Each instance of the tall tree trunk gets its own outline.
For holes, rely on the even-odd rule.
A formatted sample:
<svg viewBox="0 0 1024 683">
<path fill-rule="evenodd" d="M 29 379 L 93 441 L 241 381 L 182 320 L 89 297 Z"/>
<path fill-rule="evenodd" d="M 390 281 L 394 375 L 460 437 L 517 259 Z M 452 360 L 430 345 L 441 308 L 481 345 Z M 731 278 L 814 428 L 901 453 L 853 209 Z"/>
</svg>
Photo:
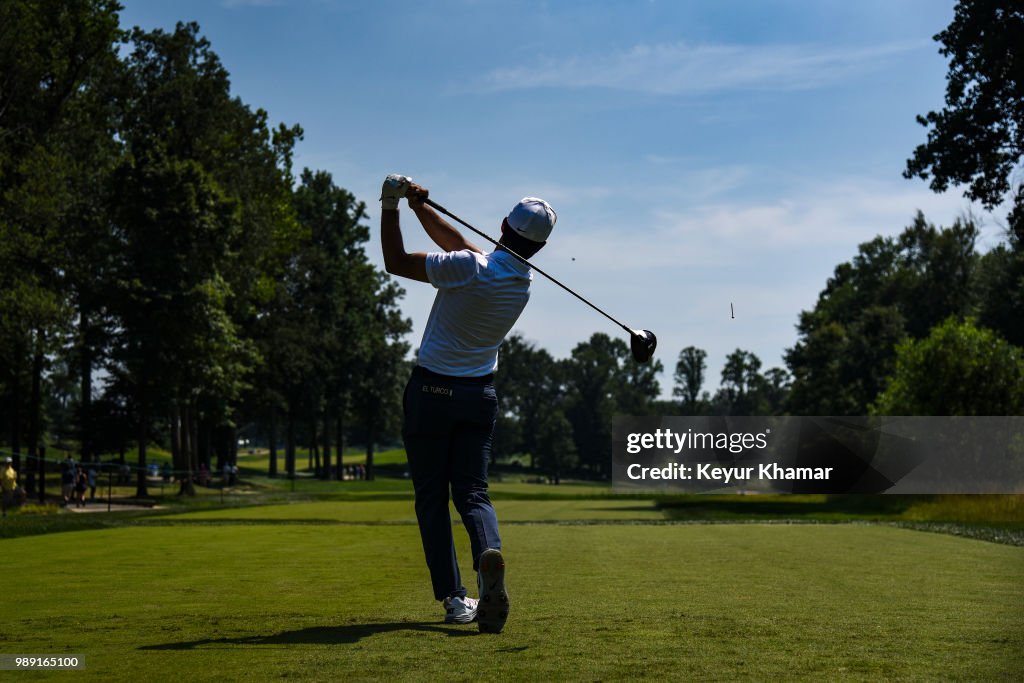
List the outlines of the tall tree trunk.
<svg viewBox="0 0 1024 683">
<path fill-rule="evenodd" d="M 191 400 L 188 405 L 188 424 L 190 432 L 190 438 L 191 448 L 188 453 L 187 470 L 186 474 L 187 478 L 187 495 L 194 496 L 195 492 L 194 480 L 198 469 L 200 442 L 199 422 L 198 411 Z"/>
<path fill-rule="evenodd" d="M 39 485 L 38 499 L 41 504 L 45 504 L 46 472 L 46 465 L 45 461 L 46 453 L 45 447 L 40 449 L 40 456 L 37 465 L 38 465 Z"/>
<path fill-rule="evenodd" d="M 43 351 L 43 335 L 39 332 L 36 337 L 36 347 L 33 357 L 32 368 L 30 409 L 28 455 L 30 486 L 34 488 L 34 471 L 41 444 L 40 421 L 42 408 L 41 385 L 41 379 L 44 356 Z"/>
<path fill-rule="evenodd" d="M 322 479 L 327 480 L 332 479 L 331 472 L 331 465 L 332 461 L 331 448 L 330 420 L 326 401 L 322 415 L 323 433 L 323 464 Z"/>
<path fill-rule="evenodd" d="M 80 398 L 78 427 L 82 461 L 92 461 L 95 455 L 93 447 L 94 436 L 91 429 L 92 368 L 92 350 L 89 345 L 88 332 L 89 318 L 84 305 L 80 304 L 79 336 L 80 350 L 79 362 L 80 366 Z"/>
<path fill-rule="evenodd" d="M 318 478 L 321 476 L 321 461 L 318 440 L 318 434 L 316 412 L 315 408 L 311 410 L 310 429 L 310 450 L 313 461 L 314 476 Z"/>
<path fill-rule="evenodd" d="M 138 465 L 136 498 L 141 498 L 148 497 L 147 481 L 146 476 L 146 451 L 148 436 L 148 431 L 147 426 L 148 418 L 147 411 L 142 401 L 140 401 L 139 412 L 139 420 L 137 437 L 138 445 Z"/>
<path fill-rule="evenodd" d="M 228 442 L 227 427 L 217 427 L 212 429 L 210 440 L 212 447 L 211 461 L 210 466 L 213 467 L 212 456 L 216 455 L 216 469 L 222 470 L 224 463 L 230 461 L 228 449 Z"/>
<path fill-rule="evenodd" d="M 36 484 L 34 472 L 39 461 L 39 410 L 36 406 L 42 403 L 40 384 L 42 376 L 42 357 L 38 349 L 32 358 L 32 387 L 29 393 L 29 438 L 28 457 L 25 461 L 25 467 L 29 470 L 26 483 L 31 494 Z M 12 458 L 15 472 L 22 472 L 22 444 L 20 440 L 22 409 L 20 402 L 22 398 L 20 387 L 22 383 L 22 374 L 15 369 L 14 374 L 14 420 L 13 424 L 14 438 L 11 444 Z M 23 353 L 18 353 L 18 360 L 23 357 Z"/>
<path fill-rule="evenodd" d="M 312 445 L 315 440 L 315 434 L 311 434 L 308 436 L 309 442 L 307 446 L 307 471 L 312 470 L 313 466 L 313 447 Z"/>
<path fill-rule="evenodd" d="M 233 467 L 237 466 L 238 458 L 238 438 L 237 427 L 233 425 L 226 429 L 227 441 L 226 447 L 229 461 Z"/>
<path fill-rule="evenodd" d="M 181 439 L 181 465 L 179 495 L 195 496 L 193 461 L 195 457 L 196 445 L 196 435 L 194 427 L 194 409 L 190 401 L 182 401 L 179 418 Z"/>
<path fill-rule="evenodd" d="M 269 419 L 269 469 L 268 473 L 269 477 L 273 478 L 277 476 L 277 449 L 276 408 L 271 407 Z"/>
<path fill-rule="evenodd" d="M 33 353 L 32 362 L 29 407 L 29 417 L 27 455 L 24 465 L 27 472 L 26 483 L 26 488 L 29 494 L 34 493 L 35 481 L 35 474 L 39 457 L 39 451 L 41 438 L 40 433 L 41 399 L 41 379 L 43 355 L 41 351 L 41 341 L 37 335 L 35 352 Z M 20 458 L 20 444 L 15 446 L 13 459 L 15 470 L 21 472 L 23 467 Z"/>
<path fill-rule="evenodd" d="M 336 417 L 336 426 L 335 430 L 336 438 L 336 467 L 337 477 L 340 482 L 344 480 L 343 462 L 344 440 L 344 427 L 343 408 L 339 407 Z"/>
<path fill-rule="evenodd" d="M 21 411 L 22 395 L 21 382 L 22 378 L 21 369 L 21 364 L 24 358 L 24 344 L 18 343 L 15 350 L 14 361 L 11 371 L 12 378 L 11 389 L 12 402 L 11 421 L 11 445 L 13 464 L 16 471 L 20 470 L 21 464 L 20 460 L 21 446 Z"/>
<path fill-rule="evenodd" d="M 291 407 L 289 407 L 286 440 L 286 469 L 289 478 L 294 478 L 295 474 L 296 457 L 295 434 L 295 419 Z"/>
<path fill-rule="evenodd" d="M 365 480 L 370 481 L 375 479 L 374 468 L 374 451 L 376 432 L 375 417 L 371 415 L 369 420 L 368 429 L 366 456 L 366 469 Z"/>
<path fill-rule="evenodd" d="M 190 435 L 188 427 L 188 410 L 187 403 L 182 401 L 178 408 L 178 416 L 180 440 L 180 458 L 178 463 L 176 463 L 176 468 L 179 472 L 179 495 L 187 495 L 187 483 L 186 485 L 188 466 L 188 452 L 191 446 L 190 441 Z"/>
<path fill-rule="evenodd" d="M 170 445 L 171 449 L 172 469 L 175 474 L 181 469 L 181 442 L 180 419 L 180 410 L 177 401 L 173 401 L 169 418 Z"/>
</svg>

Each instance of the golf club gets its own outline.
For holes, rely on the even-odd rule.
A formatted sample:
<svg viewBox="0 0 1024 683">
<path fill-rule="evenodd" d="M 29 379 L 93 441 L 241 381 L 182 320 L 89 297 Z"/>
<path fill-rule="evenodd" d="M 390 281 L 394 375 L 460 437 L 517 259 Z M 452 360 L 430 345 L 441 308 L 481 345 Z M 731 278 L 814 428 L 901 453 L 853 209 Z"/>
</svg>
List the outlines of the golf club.
<svg viewBox="0 0 1024 683">
<path fill-rule="evenodd" d="M 521 262 L 547 278 L 554 283 L 607 318 L 630 334 L 630 346 L 633 357 L 638 363 L 645 363 L 652 357 L 657 345 L 657 340 L 655 335 L 652 331 L 644 329 L 638 330 L 631 329 L 552 276 L 536 266 L 504 245 L 499 245 Z M 424 203 L 459 223 L 498 247 L 499 242 L 474 227 L 424 195 L 422 199 Z"/>
</svg>

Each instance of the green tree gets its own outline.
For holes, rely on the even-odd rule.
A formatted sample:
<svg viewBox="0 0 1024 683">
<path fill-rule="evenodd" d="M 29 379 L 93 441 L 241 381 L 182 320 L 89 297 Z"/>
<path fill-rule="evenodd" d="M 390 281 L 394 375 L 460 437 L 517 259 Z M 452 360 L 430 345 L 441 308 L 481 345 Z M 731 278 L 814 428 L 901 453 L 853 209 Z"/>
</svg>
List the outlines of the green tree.
<svg viewBox="0 0 1024 683">
<path fill-rule="evenodd" d="M 648 415 L 657 414 L 653 406 L 654 402 L 660 394 L 660 384 L 657 377 L 665 370 L 663 364 L 657 360 L 652 360 L 646 363 L 639 363 L 634 360 L 631 353 L 626 353 L 619 356 L 619 373 L 613 384 L 613 393 L 617 414 L 632 415 Z M 627 346 L 620 338 L 621 345 L 616 348 L 621 353 Z"/>
<path fill-rule="evenodd" d="M 715 413 L 731 415 L 775 415 L 783 413 L 790 386 L 789 375 L 783 368 L 773 368 L 761 373 L 762 362 L 753 352 L 737 349 L 727 356 L 722 372 L 722 380 L 720 388 L 711 400 L 711 407 Z"/>
<path fill-rule="evenodd" d="M 950 59 L 944 109 L 916 117 L 919 123 L 929 129 L 926 142 L 916 148 L 904 172 L 905 177 L 929 178 L 932 191 L 943 192 L 951 185 L 968 185 L 964 195 L 990 209 L 1001 205 L 1008 192 L 1012 198 L 1009 226 L 1019 247 L 1024 243 L 1024 186 L 1015 174 L 1024 155 L 1024 7 L 1014 0 L 960 0 L 956 5 L 954 19 L 948 27 L 933 38 L 942 45 L 939 53 Z"/>
<path fill-rule="evenodd" d="M 728 414 L 756 414 L 757 391 L 760 384 L 760 370 L 762 363 L 755 354 L 738 348 L 728 355 L 721 374 L 721 387 L 717 401 L 722 407 L 722 411 Z"/>
<path fill-rule="evenodd" d="M 369 237 L 368 229 L 362 222 L 366 207 L 345 190 L 336 186 L 329 172 L 304 170 L 292 197 L 299 238 L 282 271 L 275 297 L 258 327 L 256 339 L 266 363 L 255 386 L 259 411 L 270 425 L 271 440 L 275 442 L 277 413 L 286 408 L 292 435 L 297 421 L 306 424 L 318 474 L 325 477 L 331 472 L 331 445 L 335 442 L 339 459 L 343 448 L 344 431 L 342 427 L 356 368 L 366 351 L 364 338 L 368 331 L 363 322 L 376 302 L 375 273 L 362 248 Z M 271 474 L 276 474 L 276 448 L 272 449 Z"/>
<path fill-rule="evenodd" d="M 397 302 L 405 292 L 388 274 L 378 271 L 374 280 L 375 301 L 362 327 L 363 341 L 363 354 L 355 374 L 355 386 L 358 393 L 354 411 L 366 434 L 366 457 L 367 479 L 374 479 L 374 447 L 383 436 L 397 434 L 400 428 L 403 412 L 403 389 L 410 370 L 407 360 L 409 346 L 403 339 L 411 328 L 411 321 L 402 315 Z"/>
<path fill-rule="evenodd" d="M 197 465 L 198 399 L 206 391 L 236 393 L 249 355 L 224 307 L 231 291 L 218 271 L 219 263 L 228 257 L 223 231 L 238 230 L 232 203 L 195 161 L 136 155 L 132 164 L 119 170 L 117 181 L 133 197 L 118 212 L 122 245 L 118 276 L 123 285 L 115 305 L 120 325 L 119 340 L 112 357 L 132 383 L 138 418 L 139 467 L 144 469 L 152 419 L 170 413 L 175 470 L 192 471 Z M 140 474 L 137 495 L 146 496 L 145 478 Z M 190 491 L 191 477 L 183 478 L 185 490 Z"/>
<path fill-rule="evenodd" d="M 660 391 L 656 376 L 664 369 L 659 360 L 641 365 L 634 360 L 625 342 L 602 333 L 595 333 L 588 341 L 576 345 L 569 359 L 562 362 L 567 397 L 565 413 L 572 427 L 573 438 L 580 463 L 599 476 L 606 477 L 610 475 L 611 463 L 611 440 L 612 419 L 615 414 L 638 415 L 649 415 Z"/>
<path fill-rule="evenodd" d="M 790 388 L 790 375 L 784 368 L 774 367 L 764 373 L 761 379 L 760 388 L 767 414 L 774 415 L 784 414 Z"/>
<path fill-rule="evenodd" d="M 808 415 L 863 415 L 894 370 L 895 345 L 905 337 L 920 338 L 949 315 L 964 316 L 973 311 L 975 295 L 972 289 L 977 258 L 974 248 L 977 230 L 972 223 L 958 220 L 952 227 L 940 229 L 927 223 L 921 214 L 896 238 L 880 237 L 860 245 L 852 261 L 838 265 L 812 310 L 800 313 L 797 344 L 786 352 L 786 364 L 794 379 L 787 401 L 788 413 Z"/>
<path fill-rule="evenodd" d="M 994 330 L 1015 346 L 1024 347 L 1024 250 L 1013 250 L 1004 245 L 998 245 L 983 255 L 979 261 L 973 286 L 977 300 L 977 316 L 979 325 Z"/>
<path fill-rule="evenodd" d="M 536 467 L 541 448 L 539 440 L 542 431 L 541 424 L 549 412 L 562 402 L 564 395 L 560 366 L 547 351 L 527 341 L 518 333 L 513 333 L 506 338 L 500 349 L 495 382 L 501 408 L 495 436 L 495 457 L 505 457 L 519 453 L 529 454 L 531 468 Z"/>
<path fill-rule="evenodd" d="M 536 455 L 537 464 L 548 473 L 553 483 L 559 485 L 563 475 L 578 464 L 577 452 L 573 438 L 572 426 L 565 414 L 561 405 L 555 404 L 540 417 L 536 433 L 534 451 Z"/>
<path fill-rule="evenodd" d="M 279 415 L 285 417 L 285 470 L 293 476 L 298 438 L 308 438 L 313 466 L 324 478 L 332 472 L 332 444 L 335 456 L 334 471 L 340 475 L 346 435 L 357 430 L 366 440 L 369 477 L 376 443 L 397 433 L 402 412 L 401 391 L 408 369 L 405 359 L 409 348 L 402 338 L 411 326 L 401 315 L 397 305 L 404 291 L 367 261 L 364 246 L 369 237 L 364 204 L 335 184 L 329 172 L 304 170 L 291 198 L 298 238 L 285 258 L 271 296 L 254 325 L 254 337 L 264 362 L 258 371 L 248 405 L 253 417 L 265 423 L 271 444 L 270 475 L 277 473 L 276 447 Z"/>
<path fill-rule="evenodd" d="M 579 343 L 573 350 L 570 358 L 562 362 L 569 398 L 565 413 L 572 427 L 573 439 L 582 465 L 598 475 L 605 475 L 611 466 L 612 419 L 616 411 L 615 394 L 615 382 L 618 375 L 620 355 L 627 351 L 618 349 L 611 338 L 601 333 L 595 333 L 588 342 Z"/>
<path fill-rule="evenodd" d="M 101 174 L 106 101 L 102 93 L 116 59 L 115 45 L 119 37 L 117 2 L 101 0 L 67 0 L 44 3 L 17 0 L 0 3 L 0 279 L 0 367 L 0 391 L 10 411 L 10 441 L 17 458 L 22 438 L 27 438 L 31 455 L 42 442 L 43 374 L 49 358 L 57 352 L 71 324 L 73 309 L 69 302 L 78 234 L 73 230 L 84 205 L 95 206 L 94 179 Z"/>
<path fill-rule="evenodd" d="M 201 460 L 208 462 L 210 435 L 222 427 L 232 430 L 231 416 L 258 357 L 245 325 L 258 298 L 262 274 L 252 270 L 265 262 L 252 253 L 252 243 L 271 250 L 285 218 L 288 146 L 299 131 L 283 129 L 276 136 L 267 129 L 264 112 L 255 112 L 230 94 L 229 76 L 196 24 L 178 24 L 173 32 L 132 30 L 120 93 L 119 136 L 125 147 L 124 159 L 113 176 L 120 194 L 113 211 L 119 258 L 115 271 L 119 286 L 114 305 L 118 315 L 119 341 L 112 357 L 131 387 L 138 417 L 139 466 L 144 468 L 151 423 L 160 416 L 169 415 L 170 444 L 178 471 L 192 472 Z M 191 476 L 183 477 L 183 492 L 191 492 Z M 145 496 L 145 480 L 140 474 L 138 493 Z"/>
<path fill-rule="evenodd" d="M 284 417 L 285 458 L 284 469 L 290 478 L 295 472 L 296 431 L 298 422 L 302 419 L 302 408 L 304 397 L 309 394 L 305 384 L 317 367 L 310 341 L 308 313 L 302 302 L 301 291 L 297 286 L 302 281 L 304 271 L 298 267 L 299 259 L 292 259 L 283 276 L 283 280 L 267 310 L 260 318 L 256 340 L 263 353 L 263 363 L 252 385 L 260 394 L 256 399 L 260 405 L 265 405 L 271 451 L 268 474 L 275 477 L 277 473 L 276 445 L 278 437 L 278 416 Z"/>
<path fill-rule="evenodd" d="M 871 407 L 872 413 L 886 415 L 1024 415 L 1024 352 L 989 330 L 977 327 L 972 320 L 959 322 L 951 316 L 922 340 L 907 339 L 897 346 L 895 371 L 885 391 L 881 393 Z"/>
<path fill-rule="evenodd" d="M 707 352 L 693 346 L 688 346 L 680 351 L 674 375 L 675 383 L 672 395 L 680 399 L 681 409 L 684 414 L 699 414 L 699 399 L 705 378 Z"/>
</svg>

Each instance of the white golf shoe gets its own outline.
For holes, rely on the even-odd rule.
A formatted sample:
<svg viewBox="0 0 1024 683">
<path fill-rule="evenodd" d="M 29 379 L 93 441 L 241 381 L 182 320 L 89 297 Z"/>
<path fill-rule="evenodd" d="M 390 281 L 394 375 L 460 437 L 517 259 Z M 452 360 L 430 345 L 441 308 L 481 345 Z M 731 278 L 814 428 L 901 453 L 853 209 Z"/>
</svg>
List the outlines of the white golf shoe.
<svg viewBox="0 0 1024 683">
<path fill-rule="evenodd" d="M 466 597 L 449 597 L 444 600 L 443 604 L 446 612 L 444 622 L 448 623 L 469 624 L 477 618 L 478 600 Z"/>
<path fill-rule="evenodd" d="M 509 600 L 504 580 L 505 572 L 505 565 L 503 557 L 500 551 L 495 549 L 487 549 L 480 555 L 478 579 L 480 594 L 477 610 L 477 618 L 480 633 L 499 633 L 503 629 L 509 613 Z"/>
</svg>

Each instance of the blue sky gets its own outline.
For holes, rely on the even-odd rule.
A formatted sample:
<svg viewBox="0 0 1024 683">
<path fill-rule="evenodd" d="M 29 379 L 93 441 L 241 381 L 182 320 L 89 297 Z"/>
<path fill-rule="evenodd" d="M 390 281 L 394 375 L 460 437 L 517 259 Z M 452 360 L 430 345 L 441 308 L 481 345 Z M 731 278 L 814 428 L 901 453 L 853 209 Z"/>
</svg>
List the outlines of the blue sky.
<svg viewBox="0 0 1024 683">
<path fill-rule="evenodd" d="M 630 326 L 653 329 L 658 336 L 663 395 L 670 394 L 677 353 L 691 343 L 708 351 L 708 390 L 716 388 L 725 355 L 739 347 L 757 353 L 766 368 L 782 364 L 784 349 L 793 345 L 798 312 L 811 307 L 837 264 L 852 257 L 858 244 L 880 234 L 895 235 L 922 209 L 929 220 L 945 226 L 970 209 L 984 222 L 982 248 L 997 244 L 1002 233 L 994 218 L 965 201 L 958 190 L 934 196 L 923 181 L 901 178 L 905 160 L 926 135 L 914 116 L 942 106 L 946 65 L 931 38 L 953 18 L 953 0 L 774 1 L 502 2 L 487 0 L 382 3 L 300 0 L 123 1 L 122 24 L 171 28 L 177 20 L 196 20 L 231 74 L 233 91 L 251 106 L 265 108 L 274 122 L 301 123 L 306 133 L 296 152 L 296 166 L 326 170 L 368 205 L 374 235 L 367 252 L 380 265 L 378 186 L 387 172 L 407 173 L 430 189 L 434 199 L 481 229 L 497 234 L 501 218 L 522 195 L 543 196 L 559 211 L 558 226 L 535 262 Z M 614 325 L 538 276 L 530 304 L 515 329 L 561 358 L 597 330 L 617 334 Z M 419 342 L 433 296 L 430 286 L 409 281 L 403 310 L 414 321 L 413 347 Z M 407 248 L 432 250 L 411 214 L 403 212 Z"/>
</svg>

